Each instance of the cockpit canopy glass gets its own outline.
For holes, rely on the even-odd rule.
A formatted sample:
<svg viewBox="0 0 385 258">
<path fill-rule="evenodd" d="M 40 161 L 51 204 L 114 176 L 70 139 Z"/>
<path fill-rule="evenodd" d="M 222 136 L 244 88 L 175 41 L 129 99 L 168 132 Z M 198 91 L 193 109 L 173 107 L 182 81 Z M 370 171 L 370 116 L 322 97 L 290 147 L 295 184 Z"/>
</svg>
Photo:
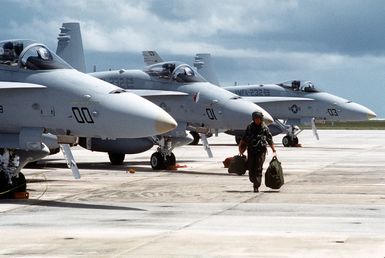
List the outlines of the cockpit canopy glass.
<svg viewBox="0 0 385 258">
<path fill-rule="evenodd" d="M 73 68 L 45 46 L 36 42 L 28 40 L 14 40 L 12 41 L 6 41 L 0 42 L 0 65 L 7 65 L 12 66 L 19 67 L 23 69 L 34 70 L 41 70 L 64 69 L 71 69 Z"/>
<path fill-rule="evenodd" d="M 144 71 L 151 76 L 159 79 L 175 81 L 181 83 L 204 82 L 206 81 L 196 72 L 188 65 L 180 62 L 162 62 L 164 63 L 159 63 L 146 67 Z"/>
<path fill-rule="evenodd" d="M 304 81 L 298 80 L 295 80 L 291 81 L 287 81 L 282 83 L 276 84 L 282 87 L 288 88 L 294 91 L 313 92 L 319 92 L 321 91 L 317 89 L 311 81 Z"/>
</svg>

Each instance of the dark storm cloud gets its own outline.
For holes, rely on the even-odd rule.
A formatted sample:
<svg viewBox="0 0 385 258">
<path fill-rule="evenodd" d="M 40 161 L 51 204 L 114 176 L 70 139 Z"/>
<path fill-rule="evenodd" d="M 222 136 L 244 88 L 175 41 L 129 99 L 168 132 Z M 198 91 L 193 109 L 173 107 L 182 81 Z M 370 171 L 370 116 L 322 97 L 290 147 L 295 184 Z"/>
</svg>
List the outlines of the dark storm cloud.
<svg viewBox="0 0 385 258">
<path fill-rule="evenodd" d="M 189 21 L 198 26 L 202 26 L 202 34 L 198 32 L 194 34 L 195 39 L 204 40 L 213 44 L 218 44 L 228 48 L 256 48 L 269 51 L 274 50 L 308 52 L 319 52 L 340 53 L 344 55 L 376 55 L 385 53 L 385 2 L 378 0 L 367 2 L 351 0 L 347 1 L 292 1 L 291 4 L 285 6 L 282 1 L 273 1 L 257 7 L 248 5 L 243 1 L 237 2 L 225 1 L 221 2 L 213 1 L 206 3 L 199 1 L 190 2 L 182 1 L 153 1 L 150 7 L 151 12 L 163 19 L 176 22 L 181 21 Z M 226 26 L 233 24 L 246 29 L 238 31 Z M 207 33 L 205 26 L 218 25 L 211 32 Z M 221 22 L 227 19 L 232 19 L 236 21 L 232 23 Z M 240 13 L 239 9 L 243 4 L 245 8 Z"/>
<path fill-rule="evenodd" d="M 307 0 L 264 0 L 252 1 L 240 0 L 236 1 L 224 0 L 174 0 L 120 1 L 88 0 L 66 1 L 32 0 L 2 0 L 0 21 L 2 26 L 1 34 L 2 38 L 32 38 L 43 42 L 54 49 L 61 22 L 76 21 L 81 22 L 85 48 L 87 52 L 87 68 L 92 71 L 92 65 L 96 64 L 98 69 L 119 68 L 139 68 L 143 66 L 140 50 L 156 50 L 167 59 L 179 59 L 191 63 L 194 54 L 198 52 L 209 52 L 213 54 L 220 81 L 225 84 L 231 84 L 235 81 L 242 83 L 268 83 L 300 78 L 314 80 L 326 90 L 364 104 L 371 108 L 385 118 L 385 108 L 383 104 L 385 83 L 385 2 L 377 0 L 366 1 L 348 0 L 335 1 Z"/>
</svg>

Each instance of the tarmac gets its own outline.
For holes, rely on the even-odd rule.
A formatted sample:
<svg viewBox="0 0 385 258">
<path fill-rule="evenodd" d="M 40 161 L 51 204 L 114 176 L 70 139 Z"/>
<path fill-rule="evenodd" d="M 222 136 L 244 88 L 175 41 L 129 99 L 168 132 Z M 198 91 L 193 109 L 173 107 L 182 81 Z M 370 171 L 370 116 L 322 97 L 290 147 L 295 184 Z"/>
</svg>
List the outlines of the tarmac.
<svg viewBox="0 0 385 258">
<path fill-rule="evenodd" d="M 80 180 L 74 180 L 60 152 L 41 161 L 40 168 L 22 170 L 29 182 L 27 190 L 30 194 L 29 200 L 0 200 L 0 256 L 21 257 L 380 257 L 385 258 L 385 131 L 345 131 L 321 130 L 319 142 L 312 135 L 311 130 L 306 130 L 299 135 L 302 148 L 284 148 L 280 143 L 282 136 L 276 136 L 278 157 L 282 164 L 285 176 L 285 185 L 279 190 L 272 190 L 262 185 L 259 193 L 254 193 L 247 175 L 239 176 L 228 174 L 222 163 L 225 158 L 237 154 L 237 147 L 233 137 L 224 134 L 209 139 L 214 158 L 209 160 L 201 145 L 180 147 L 174 151 L 180 168 L 174 171 L 152 171 L 149 162 L 149 157 L 154 150 L 139 154 L 127 155 L 124 166 L 112 166 L 108 164 L 108 156 L 103 153 L 93 153 L 78 147 L 72 148 L 82 176 Z M 270 151 L 264 164 L 266 169 L 271 158 Z"/>
</svg>

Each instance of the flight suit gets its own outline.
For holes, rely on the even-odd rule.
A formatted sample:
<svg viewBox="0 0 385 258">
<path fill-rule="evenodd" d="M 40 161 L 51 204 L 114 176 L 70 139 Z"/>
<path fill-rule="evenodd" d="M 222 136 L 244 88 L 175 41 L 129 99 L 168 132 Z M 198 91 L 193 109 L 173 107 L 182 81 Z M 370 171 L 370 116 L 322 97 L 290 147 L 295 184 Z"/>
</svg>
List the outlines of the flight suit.
<svg viewBox="0 0 385 258">
<path fill-rule="evenodd" d="M 249 180 L 254 184 L 254 188 L 259 188 L 261 184 L 263 166 L 265 159 L 268 145 L 273 145 L 272 136 L 267 126 L 263 122 L 261 125 L 257 125 L 253 122 L 249 124 L 242 138 L 242 139 L 247 145 L 248 159 L 247 163 L 249 172 Z"/>
</svg>

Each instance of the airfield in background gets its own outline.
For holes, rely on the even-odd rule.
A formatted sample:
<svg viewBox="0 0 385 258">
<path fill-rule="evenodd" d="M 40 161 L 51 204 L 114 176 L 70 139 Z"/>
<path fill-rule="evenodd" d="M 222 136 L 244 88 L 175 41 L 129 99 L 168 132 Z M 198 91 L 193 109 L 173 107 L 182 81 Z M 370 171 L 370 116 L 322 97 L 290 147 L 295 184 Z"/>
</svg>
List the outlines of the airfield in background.
<svg viewBox="0 0 385 258">
<path fill-rule="evenodd" d="M 276 138 L 278 157 L 282 163 L 285 176 L 285 185 L 278 191 L 261 186 L 260 193 L 254 193 L 247 176 L 236 176 L 228 174 L 222 163 L 223 158 L 237 154 L 237 147 L 232 136 L 222 134 L 210 140 L 214 158 L 209 160 L 201 146 L 184 146 L 175 150 L 179 158 L 178 164 L 183 167 L 175 171 L 152 171 L 147 157 L 152 150 L 140 154 L 128 155 L 124 166 L 110 166 L 108 156 L 103 153 L 92 153 L 79 147 L 72 149 L 82 174 L 81 180 L 74 180 L 61 155 L 57 154 L 46 158 L 39 169 L 24 169 L 28 181 L 29 200 L 2 201 L 0 208 L 1 247 L 0 256 L 5 255 L 13 257 L 67 257 L 78 256 L 91 257 L 230 257 L 369 257 L 383 258 L 385 254 L 385 130 L 321 130 L 319 142 L 314 138 L 310 129 L 301 133 L 302 148 L 284 148 L 280 143 L 281 136 Z M 265 170 L 272 156 L 268 153 Z"/>
<path fill-rule="evenodd" d="M 317 129 L 324 130 L 322 129 L 343 130 L 385 130 L 385 119 L 374 119 L 374 120 L 355 122 L 332 122 L 320 123 L 316 123 L 317 127 Z M 304 129 L 308 129 L 311 127 L 307 126 L 303 126 Z"/>
</svg>

